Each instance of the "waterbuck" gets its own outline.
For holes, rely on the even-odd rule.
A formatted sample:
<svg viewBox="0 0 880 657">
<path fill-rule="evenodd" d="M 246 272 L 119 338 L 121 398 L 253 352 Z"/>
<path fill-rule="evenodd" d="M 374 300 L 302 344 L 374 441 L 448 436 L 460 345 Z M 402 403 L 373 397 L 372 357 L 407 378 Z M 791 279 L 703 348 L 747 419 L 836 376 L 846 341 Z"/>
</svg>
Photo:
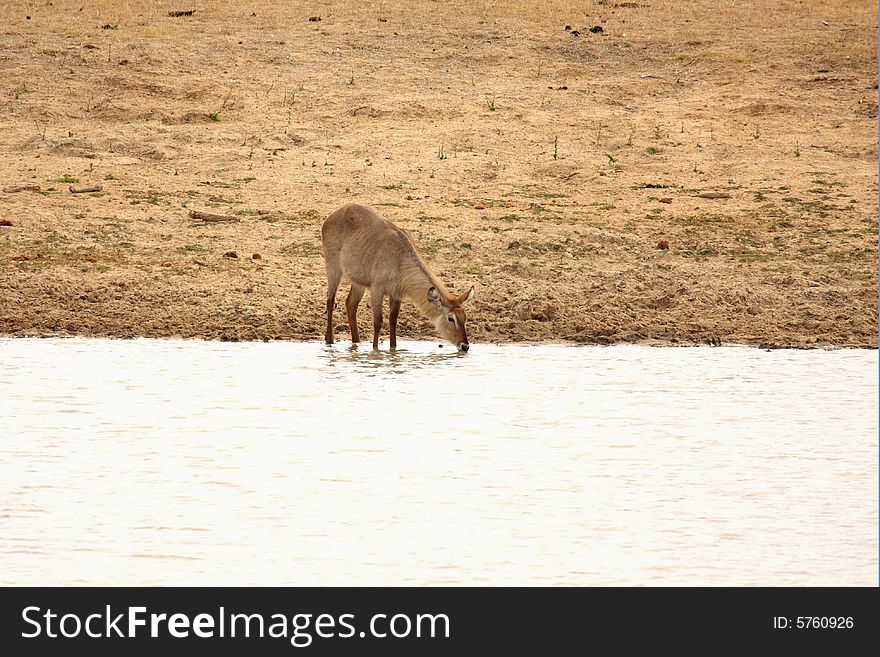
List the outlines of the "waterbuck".
<svg viewBox="0 0 880 657">
<path fill-rule="evenodd" d="M 325 340 L 329 345 L 334 342 L 333 317 L 336 293 L 343 277 L 352 284 L 345 303 L 353 343 L 358 343 L 357 308 L 365 290 L 370 289 L 373 323 L 373 348 L 377 350 L 383 322 L 382 308 L 384 297 L 389 296 L 390 314 L 390 348 L 396 348 L 397 323 L 401 302 L 405 300 L 413 303 L 423 315 L 433 323 L 439 335 L 453 344 L 462 352 L 468 352 L 469 344 L 465 327 L 466 315 L 462 306 L 474 297 L 474 288 L 461 295 L 451 294 L 420 257 L 408 233 L 367 207 L 350 203 L 331 213 L 322 226 L 322 245 L 328 281 L 326 305 L 327 320 Z"/>
</svg>

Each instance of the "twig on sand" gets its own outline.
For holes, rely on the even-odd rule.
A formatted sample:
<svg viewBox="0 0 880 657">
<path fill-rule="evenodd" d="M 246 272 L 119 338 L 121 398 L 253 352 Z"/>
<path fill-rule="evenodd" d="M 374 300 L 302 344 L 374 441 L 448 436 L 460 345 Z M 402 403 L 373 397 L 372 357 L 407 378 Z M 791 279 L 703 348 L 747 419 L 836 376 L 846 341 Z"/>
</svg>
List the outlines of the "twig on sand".
<svg viewBox="0 0 880 657">
<path fill-rule="evenodd" d="M 190 210 L 189 217 L 196 220 L 215 223 L 220 222 L 241 222 L 240 218 L 229 215 L 221 215 L 205 212 L 193 210 Z"/>
<path fill-rule="evenodd" d="M 101 185 L 95 185 L 93 186 L 70 186 L 69 189 L 70 192 L 76 194 L 82 193 L 99 192 L 103 189 Z"/>
<path fill-rule="evenodd" d="M 22 191 L 27 191 L 40 192 L 40 185 L 33 183 L 25 183 L 23 184 L 17 184 L 8 186 L 3 188 L 3 192 L 8 193 L 12 193 Z"/>
<path fill-rule="evenodd" d="M 727 199 L 731 198 L 730 194 L 725 192 L 704 192 L 702 193 L 693 194 L 692 196 L 700 198 L 713 199 Z"/>
</svg>

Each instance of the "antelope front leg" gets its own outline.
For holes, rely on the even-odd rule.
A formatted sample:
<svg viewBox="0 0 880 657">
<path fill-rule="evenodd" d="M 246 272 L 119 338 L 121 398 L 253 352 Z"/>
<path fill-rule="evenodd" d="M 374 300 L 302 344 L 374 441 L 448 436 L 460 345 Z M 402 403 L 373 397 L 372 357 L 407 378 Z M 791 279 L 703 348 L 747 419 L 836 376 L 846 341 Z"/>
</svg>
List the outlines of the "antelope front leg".
<svg viewBox="0 0 880 657">
<path fill-rule="evenodd" d="M 389 319 L 390 327 L 390 349 L 396 349 L 396 335 L 398 316 L 401 304 L 401 300 L 390 299 L 389 306 L 390 304 L 390 315 Z"/>
<path fill-rule="evenodd" d="M 373 319 L 373 349 L 377 351 L 379 343 L 379 338 L 381 331 L 383 322 L 382 311 L 382 307 L 384 295 L 375 295 L 371 293 L 371 300 Z"/>
</svg>

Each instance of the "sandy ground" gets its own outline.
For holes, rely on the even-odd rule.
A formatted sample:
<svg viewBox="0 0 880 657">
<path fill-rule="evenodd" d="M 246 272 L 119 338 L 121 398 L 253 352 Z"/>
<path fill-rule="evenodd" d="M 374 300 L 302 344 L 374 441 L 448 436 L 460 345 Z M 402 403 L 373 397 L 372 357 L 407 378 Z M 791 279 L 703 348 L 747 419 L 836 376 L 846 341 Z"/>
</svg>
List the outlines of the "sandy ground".
<svg viewBox="0 0 880 657">
<path fill-rule="evenodd" d="M 318 230 L 326 214 L 348 201 L 368 204 L 410 231 L 427 260 L 454 291 L 478 286 L 469 314 L 470 341 L 733 342 L 780 346 L 877 345 L 877 6 L 870 1 L 618 2 L 469 2 L 290 3 L 5 1 L 0 10 L 0 187 L 30 183 L 39 191 L 0 192 L 0 247 L 0 335 L 174 336 L 231 339 L 321 339 L 325 282 Z M 403 338 L 431 336 L 431 325 L 404 305 L 399 332 Z M 189 218 L 190 209 L 234 215 L 239 222 L 211 224 Z M 73 194 L 70 185 L 101 185 L 101 192 Z M 369 336 L 369 304 L 361 304 L 361 329 Z M 170 17 L 170 10 L 195 10 L 191 16 Z M 341 312 L 338 337 L 349 335 Z"/>
</svg>

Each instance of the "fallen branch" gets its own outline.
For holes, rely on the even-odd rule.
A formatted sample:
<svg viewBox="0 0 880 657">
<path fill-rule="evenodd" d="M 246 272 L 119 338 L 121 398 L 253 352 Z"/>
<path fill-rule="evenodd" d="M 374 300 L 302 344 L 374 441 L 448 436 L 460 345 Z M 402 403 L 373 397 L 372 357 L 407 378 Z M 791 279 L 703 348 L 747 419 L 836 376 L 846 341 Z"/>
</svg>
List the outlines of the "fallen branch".
<svg viewBox="0 0 880 657">
<path fill-rule="evenodd" d="M 24 184 L 19 184 L 8 186 L 3 188 L 3 192 L 8 193 L 13 193 L 21 191 L 28 191 L 39 192 L 41 187 L 37 184 L 31 183 L 26 183 Z"/>
<path fill-rule="evenodd" d="M 193 210 L 190 210 L 189 217 L 196 220 L 200 220 L 204 222 L 241 222 L 240 218 L 229 215 L 221 215 L 205 212 Z"/>
<path fill-rule="evenodd" d="M 712 199 L 727 199 L 731 198 L 730 194 L 723 192 L 702 192 L 704 193 L 693 194 L 692 196 L 701 198 Z"/>
<path fill-rule="evenodd" d="M 99 192 L 103 189 L 101 185 L 95 185 L 93 186 L 70 186 L 69 189 L 70 192 L 75 194 L 82 193 Z"/>
</svg>

